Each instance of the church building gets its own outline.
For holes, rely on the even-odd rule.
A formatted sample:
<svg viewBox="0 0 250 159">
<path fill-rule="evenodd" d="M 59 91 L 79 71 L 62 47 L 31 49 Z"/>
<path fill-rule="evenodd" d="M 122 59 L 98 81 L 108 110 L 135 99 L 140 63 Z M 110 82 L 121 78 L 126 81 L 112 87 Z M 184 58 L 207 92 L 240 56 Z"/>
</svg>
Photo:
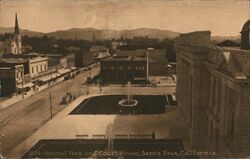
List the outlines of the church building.
<svg viewBox="0 0 250 159">
<path fill-rule="evenodd" d="M 11 35 L 6 39 L 5 44 L 5 53 L 20 54 L 22 54 L 22 43 L 21 36 L 18 23 L 17 15 L 16 13 L 15 20 L 15 25 L 14 34 Z"/>
</svg>

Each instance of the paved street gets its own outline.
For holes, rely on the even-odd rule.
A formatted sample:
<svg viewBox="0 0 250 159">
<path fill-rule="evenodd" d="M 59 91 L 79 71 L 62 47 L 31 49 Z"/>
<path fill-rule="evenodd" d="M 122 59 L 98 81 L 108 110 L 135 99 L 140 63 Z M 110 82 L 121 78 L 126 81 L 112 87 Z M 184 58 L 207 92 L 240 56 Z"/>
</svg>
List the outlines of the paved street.
<svg viewBox="0 0 250 159">
<path fill-rule="evenodd" d="M 78 75 L 73 79 L 68 80 L 57 84 L 36 94 L 10 106 L 0 112 L 1 114 L 1 131 L 3 135 L 3 142 L 2 151 L 4 155 L 9 153 L 14 147 L 23 141 L 27 138 L 43 125 L 50 119 L 50 107 L 49 92 L 52 91 L 52 96 L 53 114 L 57 113 L 67 106 L 63 105 L 59 105 L 62 100 L 62 97 L 66 95 L 66 92 L 70 92 L 77 97 L 83 94 L 86 94 L 87 86 L 83 83 L 86 79 L 89 73 L 87 71 Z M 91 76 L 95 75 L 99 72 L 99 68 L 95 68 L 91 70 Z"/>
</svg>

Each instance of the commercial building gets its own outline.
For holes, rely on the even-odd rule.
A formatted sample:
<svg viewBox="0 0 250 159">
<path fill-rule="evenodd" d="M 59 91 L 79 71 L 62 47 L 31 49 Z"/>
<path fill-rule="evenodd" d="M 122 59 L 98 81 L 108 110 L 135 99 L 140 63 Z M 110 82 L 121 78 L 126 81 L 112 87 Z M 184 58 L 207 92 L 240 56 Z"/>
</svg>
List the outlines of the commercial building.
<svg viewBox="0 0 250 159">
<path fill-rule="evenodd" d="M 34 85 L 29 85 L 29 78 L 28 62 L 26 59 L 18 58 L 19 59 L 14 59 L 8 58 L 10 59 L 0 59 L 0 76 L 1 90 L 0 92 L 1 96 L 10 96 L 12 95 L 21 93 L 23 89 L 28 89 Z"/>
<path fill-rule="evenodd" d="M 75 65 L 76 63 L 76 67 L 84 67 L 92 64 L 98 62 L 98 59 L 95 58 L 94 54 L 90 53 L 90 48 L 88 47 L 84 48 L 81 48 L 78 52 L 77 50 L 75 57 L 76 61 Z"/>
<path fill-rule="evenodd" d="M 30 76 L 31 80 L 32 80 L 39 77 L 43 74 L 48 71 L 48 58 L 46 57 L 35 57 L 33 58 L 29 58 L 29 68 Z"/>
<path fill-rule="evenodd" d="M 150 76 L 166 76 L 167 74 L 167 61 L 165 55 L 165 50 L 163 49 L 152 49 L 154 48 L 146 50 L 144 49 L 130 50 L 121 50 L 116 52 L 116 54 L 111 57 L 101 60 L 101 77 L 104 81 L 108 81 L 112 83 L 115 82 L 125 82 L 130 81 L 135 83 L 141 81 L 146 82 L 147 80 L 147 75 Z M 147 54 L 148 56 L 148 68 L 147 65 Z M 148 74 L 147 71 L 147 67 L 148 69 Z"/>
<path fill-rule="evenodd" d="M 147 63 L 146 58 L 142 57 L 131 57 L 133 56 L 125 57 L 117 57 L 113 56 L 108 58 L 101 60 L 100 65 L 101 63 L 101 73 L 100 73 L 102 81 L 104 82 L 117 83 L 115 82 L 121 83 L 119 82 L 125 83 L 129 81 L 133 83 L 139 81 L 146 81 L 147 79 Z"/>
<path fill-rule="evenodd" d="M 10 96 L 16 93 L 22 92 L 30 90 L 32 88 L 36 88 L 33 86 L 38 86 L 50 83 L 54 81 L 66 79 L 72 77 L 76 73 L 75 60 L 75 52 L 70 52 L 66 55 L 44 54 L 29 52 L 31 48 L 28 46 L 24 49 L 25 55 L 23 52 L 21 36 L 18 24 L 17 15 L 16 14 L 15 25 L 14 35 L 10 34 L 6 41 L 1 42 L 0 49 L 5 52 L 1 55 L 0 65 L 0 69 L 1 77 L 0 75 L 1 87 L 1 96 Z M 19 71 L 23 73 L 23 76 L 19 75 Z M 20 86 L 20 77 L 22 77 L 22 81 Z"/>
<path fill-rule="evenodd" d="M 210 150 L 215 151 L 220 157 L 230 157 L 234 158 L 239 157 L 245 157 L 250 155 L 250 97 L 250 50 L 245 50 L 238 48 L 228 48 L 208 45 L 210 44 L 211 31 L 205 31 L 203 32 L 194 32 L 180 35 L 176 46 L 177 58 L 177 98 L 178 106 L 182 109 L 187 121 L 189 128 L 189 133 L 192 149 L 197 151 L 201 150 L 206 151 Z M 249 39 L 244 39 L 243 37 L 242 45 L 249 43 Z M 250 23 L 247 22 L 243 29 L 247 28 L 249 33 Z"/>
</svg>

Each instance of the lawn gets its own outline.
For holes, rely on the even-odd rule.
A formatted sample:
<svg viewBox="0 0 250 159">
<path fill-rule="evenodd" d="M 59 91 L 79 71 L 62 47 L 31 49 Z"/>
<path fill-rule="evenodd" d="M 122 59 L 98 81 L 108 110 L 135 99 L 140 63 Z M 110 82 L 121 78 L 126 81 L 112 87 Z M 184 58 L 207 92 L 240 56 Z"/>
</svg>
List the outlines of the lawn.
<svg viewBox="0 0 250 159">
<path fill-rule="evenodd" d="M 165 106 L 169 104 L 167 99 L 165 99 L 169 97 L 168 96 L 162 95 L 135 95 L 131 97 L 139 102 L 138 103 L 136 107 L 132 108 L 127 107 L 127 108 L 119 106 L 118 103 L 120 100 L 128 98 L 124 95 L 104 95 L 102 96 L 91 97 L 86 99 L 73 110 L 70 114 L 70 115 L 77 114 L 160 114 L 165 112 Z"/>
</svg>

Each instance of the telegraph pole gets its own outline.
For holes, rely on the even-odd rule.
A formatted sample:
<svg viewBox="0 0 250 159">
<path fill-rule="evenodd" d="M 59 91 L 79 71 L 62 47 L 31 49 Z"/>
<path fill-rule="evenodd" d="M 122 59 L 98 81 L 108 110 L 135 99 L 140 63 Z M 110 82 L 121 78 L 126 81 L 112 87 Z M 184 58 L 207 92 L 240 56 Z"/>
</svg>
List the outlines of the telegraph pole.
<svg viewBox="0 0 250 159">
<path fill-rule="evenodd" d="M 50 117 L 52 120 L 53 115 L 52 102 L 52 95 L 51 88 L 48 89 L 51 91 L 49 91 L 50 105 Z M 51 87 L 52 77 L 52 68 L 51 70 L 51 77 L 49 87 Z"/>
<path fill-rule="evenodd" d="M 22 75 L 21 73 L 22 77 L 22 99 L 24 99 L 24 70 L 22 70 Z"/>
<path fill-rule="evenodd" d="M 50 99 L 50 114 L 51 120 L 53 116 L 52 103 L 52 98 L 51 89 L 49 93 Z"/>
<path fill-rule="evenodd" d="M 148 85 L 149 79 L 149 54 L 148 56 L 149 53 L 147 48 L 146 52 L 147 60 L 146 58 L 147 62 L 147 69 L 146 67 L 147 73 L 147 78 L 146 76 L 147 81 L 146 81 Z"/>
</svg>

